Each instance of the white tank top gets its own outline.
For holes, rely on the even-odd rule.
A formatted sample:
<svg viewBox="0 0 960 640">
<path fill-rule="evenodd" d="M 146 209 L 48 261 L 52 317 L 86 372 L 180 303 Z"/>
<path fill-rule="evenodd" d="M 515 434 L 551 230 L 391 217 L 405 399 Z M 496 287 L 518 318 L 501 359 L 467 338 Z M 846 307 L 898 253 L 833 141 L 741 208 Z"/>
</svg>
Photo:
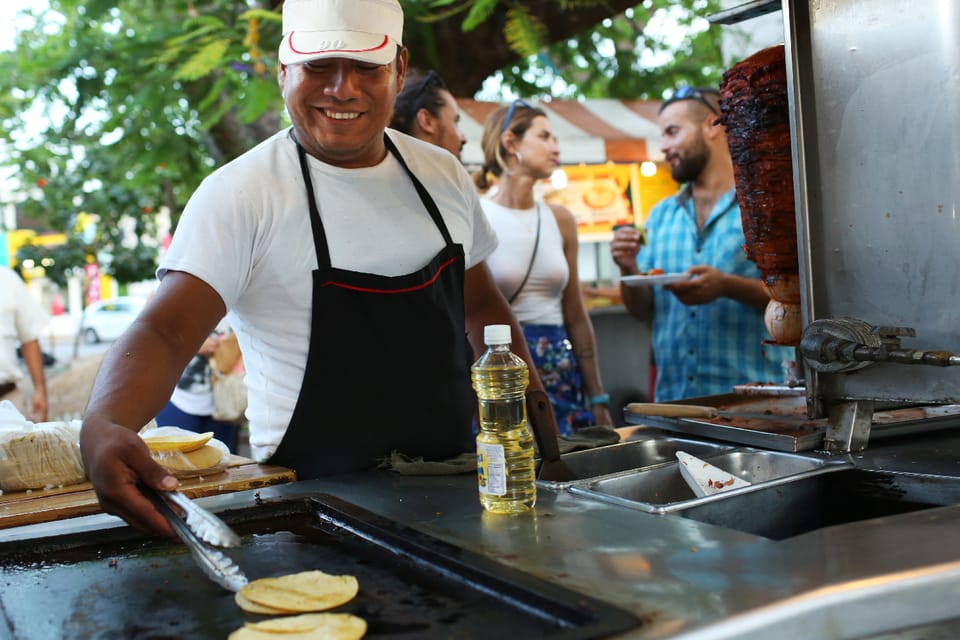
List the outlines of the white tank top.
<svg viewBox="0 0 960 640">
<path fill-rule="evenodd" d="M 498 248 L 486 259 L 498 287 L 508 300 L 517 291 L 530 264 L 537 232 L 537 207 L 540 211 L 540 240 L 529 278 L 512 304 L 513 311 L 520 323 L 563 325 L 562 296 L 569 278 L 569 270 L 563 251 L 563 241 L 553 212 L 545 203 L 537 202 L 534 208 L 523 210 L 506 208 L 486 199 L 481 199 L 482 207 L 499 240 Z"/>
</svg>

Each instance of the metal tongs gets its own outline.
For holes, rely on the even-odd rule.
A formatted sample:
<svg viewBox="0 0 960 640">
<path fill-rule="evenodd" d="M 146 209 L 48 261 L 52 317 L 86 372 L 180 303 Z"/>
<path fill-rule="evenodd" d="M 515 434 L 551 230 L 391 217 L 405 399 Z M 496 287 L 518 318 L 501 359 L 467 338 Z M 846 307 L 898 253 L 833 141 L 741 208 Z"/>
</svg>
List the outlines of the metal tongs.
<svg viewBox="0 0 960 640">
<path fill-rule="evenodd" d="M 196 561 L 207 576 L 226 589 L 235 592 L 239 591 L 249 581 L 237 565 L 225 554 L 212 548 L 212 546 L 229 548 L 239 546 L 240 538 L 229 526 L 213 513 L 199 506 L 179 491 L 159 492 L 141 485 L 140 489 L 170 523 L 179 537 L 190 550 Z M 174 503 L 183 510 L 184 518 L 177 514 L 167 500 Z"/>
</svg>

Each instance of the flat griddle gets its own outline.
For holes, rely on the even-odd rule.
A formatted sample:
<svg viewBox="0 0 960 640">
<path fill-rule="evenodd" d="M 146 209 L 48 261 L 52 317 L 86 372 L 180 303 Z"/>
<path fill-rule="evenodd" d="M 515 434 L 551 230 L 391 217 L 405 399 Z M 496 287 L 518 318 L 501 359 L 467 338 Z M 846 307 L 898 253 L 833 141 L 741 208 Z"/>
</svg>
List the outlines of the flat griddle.
<svg viewBox="0 0 960 640">
<path fill-rule="evenodd" d="M 489 638 L 508 633 L 511 640 L 525 638 L 587 639 L 603 637 L 638 626 L 639 621 L 630 613 L 429 536 L 330 496 L 321 494 L 306 500 L 272 503 L 220 514 L 243 538 L 243 545 L 229 553 L 251 580 L 317 568 L 332 574 L 349 573 L 357 577 L 361 588 L 355 600 L 333 611 L 353 613 L 367 620 L 367 638 Z M 0 637 L 27 640 L 78 638 L 128 639 L 222 639 L 245 622 L 266 618 L 239 610 L 232 595 L 203 576 L 185 547 L 162 538 L 138 538 L 131 528 L 124 527 L 38 540 L 10 543 L 0 546 Z"/>
</svg>

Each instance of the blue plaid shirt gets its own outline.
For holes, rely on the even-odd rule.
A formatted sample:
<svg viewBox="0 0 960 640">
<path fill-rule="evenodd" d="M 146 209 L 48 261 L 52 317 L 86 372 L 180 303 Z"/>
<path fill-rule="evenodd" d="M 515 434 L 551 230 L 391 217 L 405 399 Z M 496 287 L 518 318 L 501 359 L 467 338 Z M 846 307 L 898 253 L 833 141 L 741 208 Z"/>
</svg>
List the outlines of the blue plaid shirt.
<svg viewBox="0 0 960 640">
<path fill-rule="evenodd" d="M 795 357 L 792 349 L 761 344 L 770 337 L 763 322 L 763 311 L 728 298 L 721 298 L 704 305 L 687 306 L 660 286 L 653 286 L 653 351 L 657 364 L 657 377 L 654 396 L 657 401 L 730 393 L 734 385 L 761 382 L 780 382 L 784 380 L 783 360 Z M 739 206 L 733 189 L 719 199 L 702 230 L 698 231 L 689 184 L 681 192 L 658 203 L 650 213 L 646 226 L 647 243 L 638 254 L 637 264 L 641 272 L 660 267 L 667 273 L 683 272 L 695 264 L 707 264 L 723 272 L 750 278 L 761 278 L 756 265 L 747 259 L 742 248 L 744 241 Z"/>
</svg>

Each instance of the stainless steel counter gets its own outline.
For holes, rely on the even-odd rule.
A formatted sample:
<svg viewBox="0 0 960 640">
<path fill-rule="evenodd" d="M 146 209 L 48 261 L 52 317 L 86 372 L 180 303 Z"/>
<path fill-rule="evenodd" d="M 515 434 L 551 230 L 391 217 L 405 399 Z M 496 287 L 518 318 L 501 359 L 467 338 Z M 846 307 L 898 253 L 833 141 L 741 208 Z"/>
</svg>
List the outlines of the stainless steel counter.
<svg viewBox="0 0 960 640">
<path fill-rule="evenodd" d="M 942 507 L 826 528 L 778 541 L 706 524 L 675 515 L 657 515 L 573 494 L 564 486 L 541 487 L 535 513 L 522 517 L 491 516 L 480 511 L 474 476 L 410 477 L 387 472 L 376 472 L 299 483 L 202 499 L 201 503 L 218 511 L 250 507 L 258 501 L 289 499 L 321 492 L 331 494 L 415 529 L 631 611 L 642 624 L 623 638 L 856 638 L 960 617 L 956 597 L 960 592 L 960 506 Z M 915 473 L 921 470 L 960 477 L 960 434 L 951 432 L 888 440 L 850 459 L 857 466 Z M 99 515 L 0 531 L 0 543 L 123 526 L 115 517 Z M 909 631 L 888 638 L 911 638 Z"/>
</svg>

